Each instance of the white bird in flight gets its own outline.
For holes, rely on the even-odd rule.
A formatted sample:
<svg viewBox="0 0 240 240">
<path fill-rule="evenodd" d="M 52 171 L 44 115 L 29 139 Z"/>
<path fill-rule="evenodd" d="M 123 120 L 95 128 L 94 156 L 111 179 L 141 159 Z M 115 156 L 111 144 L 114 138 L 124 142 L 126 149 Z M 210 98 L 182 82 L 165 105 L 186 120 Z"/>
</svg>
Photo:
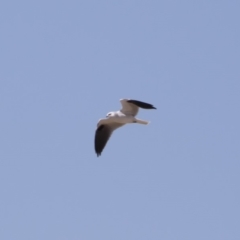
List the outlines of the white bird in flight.
<svg viewBox="0 0 240 240">
<path fill-rule="evenodd" d="M 95 151 L 98 157 L 99 156 L 100 156 L 113 131 L 120 127 L 121 127 L 126 124 L 131 123 L 147 124 L 150 122 L 135 118 L 138 112 L 139 108 L 139 107 L 145 109 L 157 109 L 151 104 L 147 103 L 136 100 L 128 99 L 120 99 L 121 105 L 122 105 L 122 109 L 118 111 L 113 112 L 109 112 L 104 119 L 100 119 L 98 122 L 96 131 L 95 132 Z"/>
</svg>

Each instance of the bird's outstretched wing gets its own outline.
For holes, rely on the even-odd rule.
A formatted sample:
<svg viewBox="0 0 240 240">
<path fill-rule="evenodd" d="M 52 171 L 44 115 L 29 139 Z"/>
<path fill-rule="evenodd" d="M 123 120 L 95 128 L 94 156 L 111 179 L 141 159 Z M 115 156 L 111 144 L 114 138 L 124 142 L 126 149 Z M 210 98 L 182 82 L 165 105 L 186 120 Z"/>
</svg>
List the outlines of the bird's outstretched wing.
<svg viewBox="0 0 240 240">
<path fill-rule="evenodd" d="M 130 99 L 120 99 L 120 101 L 122 105 L 122 109 L 120 111 L 127 115 L 129 115 L 136 116 L 138 112 L 139 108 L 139 107 L 145 109 L 156 109 L 153 105 L 148 103 L 136 100 Z"/>
<path fill-rule="evenodd" d="M 95 151 L 98 157 L 99 156 L 100 156 L 109 139 L 110 138 L 113 131 L 120 127 L 124 125 L 125 124 L 113 123 L 106 123 L 108 124 L 103 124 L 98 127 L 95 132 Z"/>
</svg>

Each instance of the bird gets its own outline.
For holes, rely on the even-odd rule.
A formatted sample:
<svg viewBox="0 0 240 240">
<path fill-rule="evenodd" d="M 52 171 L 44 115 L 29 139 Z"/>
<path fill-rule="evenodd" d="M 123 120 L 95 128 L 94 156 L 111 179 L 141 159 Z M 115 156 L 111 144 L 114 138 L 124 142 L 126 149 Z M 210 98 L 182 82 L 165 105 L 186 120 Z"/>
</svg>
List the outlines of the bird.
<svg viewBox="0 0 240 240">
<path fill-rule="evenodd" d="M 136 118 L 137 113 L 138 115 L 139 108 L 148 109 L 157 109 L 153 105 L 148 103 L 137 100 L 129 99 L 120 99 L 120 102 L 122 106 L 122 108 L 118 111 L 109 112 L 104 119 L 99 119 L 96 130 L 95 131 L 95 151 L 98 157 L 100 156 L 107 143 L 111 136 L 114 130 L 118 129 L 120 127 L 124 126 L 125 124 L 134 123 L 142 124 L 146 125 L 150 123 L 151 122 L 147 121 Z"/>
</svg>

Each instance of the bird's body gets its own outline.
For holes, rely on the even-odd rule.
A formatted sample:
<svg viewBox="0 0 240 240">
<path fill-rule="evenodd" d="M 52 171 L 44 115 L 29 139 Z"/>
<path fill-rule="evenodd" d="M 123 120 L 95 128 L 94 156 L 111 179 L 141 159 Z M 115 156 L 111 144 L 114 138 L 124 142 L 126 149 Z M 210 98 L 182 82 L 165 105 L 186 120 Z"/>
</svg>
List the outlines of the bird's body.
<svg viewBox="0 0 240 240">
<path fill-rule="evenodd" d="M 146 125 L 150 122 L 143 120 L 135 118 L 138 112 L 139 108 L 140 107 L 146 109 L 156 109 L 153 105 L 139 101 L 135 100 L 125 99 L 120 99 L 120 101 L 122 105 L 122 109 L 118 111 L 113 112 L 109 112 L 105 118 L 98 121 L 97 128 L 95 134 L 95 151 L 98 157 L 99 156 L 100 156 L 103 150 L 113 131 L 122 126 L 129 123 L 137 123 Z"/>
</svg>

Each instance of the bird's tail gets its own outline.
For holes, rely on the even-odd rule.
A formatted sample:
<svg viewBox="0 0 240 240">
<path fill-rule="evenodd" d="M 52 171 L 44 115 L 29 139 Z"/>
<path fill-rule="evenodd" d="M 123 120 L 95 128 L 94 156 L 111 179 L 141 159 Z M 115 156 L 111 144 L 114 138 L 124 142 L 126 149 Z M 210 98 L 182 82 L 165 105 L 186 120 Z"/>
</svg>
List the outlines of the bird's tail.
<svg viewBox="0 0 240 240">
<path fill-rule="evenodd" d="M 151 122 L 139 119 L 136 119 L 136 123 L 142 124 L 146 125 L 150 123 Z"/>
</svg>

